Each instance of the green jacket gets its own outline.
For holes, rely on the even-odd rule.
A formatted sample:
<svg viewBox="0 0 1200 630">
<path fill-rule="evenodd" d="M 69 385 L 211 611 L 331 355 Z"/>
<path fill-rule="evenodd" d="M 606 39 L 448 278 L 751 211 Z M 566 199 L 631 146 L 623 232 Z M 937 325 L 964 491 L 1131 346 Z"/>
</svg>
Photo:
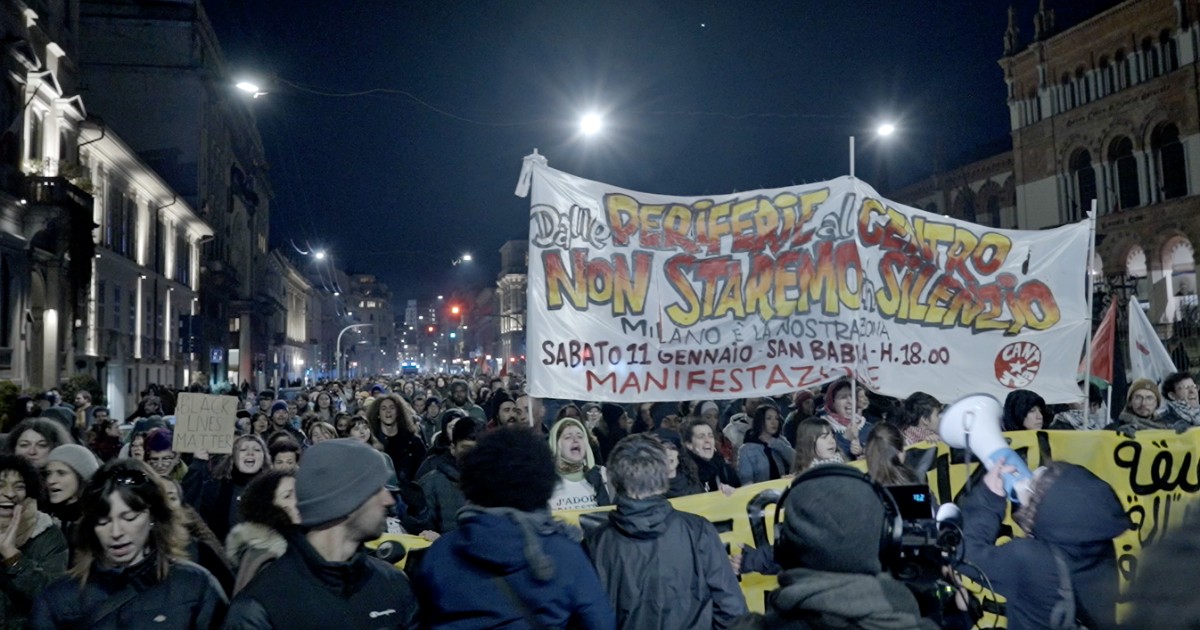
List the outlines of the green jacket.
<svg viewBox="0 0 1200 630">
<path fill-rule="evenodd" d="M 33 534 L 27 542 L 19 547 L 21 556 L 15 565 L 0 570 L 0 629 L 17 629 L 25 627 L 34 600 L 43 589 L 66 571 L 68 559 L 68 544 L 62 532 L 48 514 L 38 512 Z"/>
</svg>

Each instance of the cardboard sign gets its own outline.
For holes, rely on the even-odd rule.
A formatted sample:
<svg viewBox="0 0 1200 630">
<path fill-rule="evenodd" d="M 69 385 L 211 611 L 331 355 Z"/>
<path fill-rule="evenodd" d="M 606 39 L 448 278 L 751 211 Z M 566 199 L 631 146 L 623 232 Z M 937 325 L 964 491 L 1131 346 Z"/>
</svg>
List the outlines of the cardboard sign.
<svg viewBox="0 0 1200 630">
<path fill-rule="evenodd" d="M 212 454 L 230 454 L 235 433 L 236 416 L 238 409 L 238 399 L 233 396 L 225 396 L 190 393 L 179 393 L 176 407 L 176 419 L 173 447 L 176 452 L 189 452 L 206 451 Z"/>
</svg>

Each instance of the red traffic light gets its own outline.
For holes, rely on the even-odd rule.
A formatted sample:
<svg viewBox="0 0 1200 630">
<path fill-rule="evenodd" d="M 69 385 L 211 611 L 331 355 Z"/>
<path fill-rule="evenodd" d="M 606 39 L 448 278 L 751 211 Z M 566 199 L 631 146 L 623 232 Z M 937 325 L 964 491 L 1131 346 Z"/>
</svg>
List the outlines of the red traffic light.
<svg viewBox="0 0 1200 630">
<path fill-rule="evenodd" d="M 450 310 L 453 315 L 459 315 L 461 311 L 460 307 L 457 305 L 453 305 Z"/>
</svg>

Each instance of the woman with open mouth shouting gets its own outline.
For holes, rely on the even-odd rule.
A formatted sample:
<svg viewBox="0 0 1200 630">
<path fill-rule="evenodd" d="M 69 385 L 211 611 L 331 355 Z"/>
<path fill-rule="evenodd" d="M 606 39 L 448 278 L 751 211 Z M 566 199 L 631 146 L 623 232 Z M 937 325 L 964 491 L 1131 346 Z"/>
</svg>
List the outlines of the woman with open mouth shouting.
<svg viewBox="0 0 1200 630">
<path fill-rule="evenodd" d="M 597 466 L 587 430 L 580 420 L 570 417 L 563 417 L 555 423 L 551 429 L 549 443 L 555 458 L 556 470 L 559 478 L 550 501 L 551 510 L 584 509 L 612 505 L 612 494 L 605 467 Z"/>
<path fill-rule="evenodd" d="M 181 482 L 185 493 L 185 502 L 192 504 L 219 541 L 223 541 L 239 519 L 237 507 L 244 489 L 251 480 L 271 466 L 268 456 L 268 448 L 260 437 L 253 435 L 243 435 L 234 440 L 231 454 L 220 459 L 211 470 L 207 452 L 196 452 L 191 474 Z"/>
<path fill-rule="evenodd" d="M 49 500 L 48 512 L 57 522 L 67 540 L 72 540 L 80 513 L 80 499 L 86 484 L 99 467 L 100 463 L 94 454 L 83 446 L 72 444 L 64 444 L 51 451 L 45 468 L 46 488 Z"/>
<path fill-rule="evenodd" d="M 66 539 L 49 515 L 37 510 L 37 499 L 42 493 L 42 483 L 39 474 L 30 461 L 15 455 L 0 455 L 0 570 L 5 587 L 0 589 L 0 628 L 23 628 L 30 614 L 30 601 L 67 569 L 68 548 Z"/>
<path fill-rule="evenodd" d="M 161 480 L 144 462 L 123 458 L 106 464 L 95 474 L 84 490 L 76 551 L 78 557 L 69 574 L 42 591 L 33 604 L 32 628 L 131 628 L 211 628 L 223 618 L 228 603 L 215 578 L 205 570 L 183 559 L 185 534 L 179 513 L 169 505 Z"/>
</svg>

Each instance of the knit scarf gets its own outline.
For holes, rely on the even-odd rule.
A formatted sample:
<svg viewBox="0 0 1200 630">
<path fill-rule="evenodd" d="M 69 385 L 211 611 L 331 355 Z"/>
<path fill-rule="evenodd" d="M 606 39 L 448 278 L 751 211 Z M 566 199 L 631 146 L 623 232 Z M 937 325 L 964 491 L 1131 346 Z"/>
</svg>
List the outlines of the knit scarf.
<svg viewBox="0 0 1200 630">
<path fill-rule="evenodd" d="M 521 528 L 524 544 L 524 554 L 530 565 L 533 576 L 540 582 L 549 582 L 555 576 L 555 564 L 553 559 L 545 553 L 538 538 L 543 535 L 562 534 L 574 542 L 582 541 L 582 530 L 554 518 L 547 509 L 528 512 L 508 507 L 484 507 L 469 503 L 457 512 L 457 518 L 460 523 L 466 518 L 478 514 L 487 514 L 509 518 Z"/>
<path fill-rule="evenodd" d="M 919 426 L 912 426 L 905 428 L 902 432 L 906 447 L 919 442 L 930 441 L 936 442 L 940 439 L 937 433 L 927 428 Z"/>
<path fill-rule="evenodd" d="M 850 425 L 851 420 L 831 411 L 826 414 L 826 418 L 833 431 L 838 434 L 844 434 L 846 430 Z"/>
<path fill-rule="evenodd" d="M 810 464 L 810 468 L 820 465 L 827 464 L 844 464 L 845 461 L 841 454 L 836 454 L 832 457 L 828 458 L 815 458 Z"/>
<path fill-rule="evenodd" d="M 1186 421 L 1190 424 L 1194 426 L 1200 425 L 1200 407 L 1193 407 L 1189 406 L 1185 403 L 1177 401 L 1167 401 L 1166 404 L 1168 408 L 1166 415 L 1174 414 L 1178 418 Z"/>
<path fill-rule="evenodd" d="M 567 461 L 563 456 L 558 456 L 556 464 L 556 470 L 559 475 L 572 481 L 578 481 L 582 479 L 585 472 L 586 465 L 586 461 L 574 462 Z"/>
</svg>

